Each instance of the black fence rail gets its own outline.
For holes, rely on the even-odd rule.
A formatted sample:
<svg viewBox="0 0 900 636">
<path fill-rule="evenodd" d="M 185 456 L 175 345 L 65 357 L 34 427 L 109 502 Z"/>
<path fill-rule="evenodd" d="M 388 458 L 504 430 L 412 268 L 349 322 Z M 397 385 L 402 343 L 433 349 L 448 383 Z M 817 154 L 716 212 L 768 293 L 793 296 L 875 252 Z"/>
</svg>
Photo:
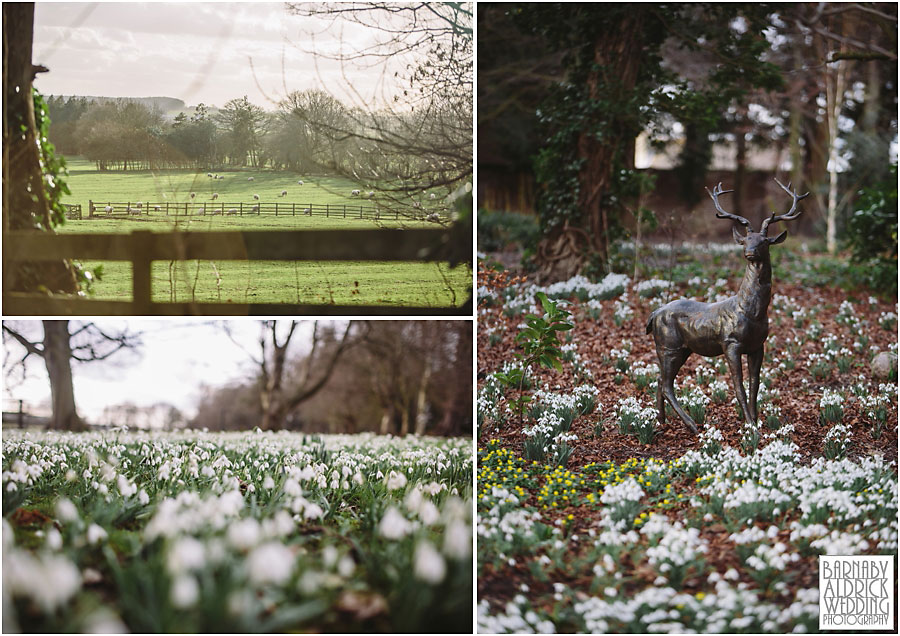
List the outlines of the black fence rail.
<svg viewBox="0 0 900 636">
<path fill-rule="evenodd" d="M 156 302 L 152 300 L 151 271 L 152 261 L 200 260 L 285 261 L 358 261 L 439 262 L 449 260 L 451 236 L 449 229 L 366 229 L 267 231 L 175 232 L 158 233 L 142 230 L 124 234 L 85 234 L 59 235 L 42 232 L 6 232 L 3 237 L 4 284 L 3 289 L 3 315 L 367 315 L 471 315 L 471 297 L 462 306 L 424 307 L 397 305 L 338 304 L 310 305 L 262 303 L 200 303 Z M 85 298 L 59 297 L 11 291 L 8 276 L 12 263 L 60 259 L 126 261 L 132 264 L 132 300 L 102 300 Z"/>
<path fill-rule="evenodd" d="M 347 204 L 323 204 L 246 202 L 230 203 L 214 201 L 185 203 L 167 202 L 100 202 L 89 200 L 89 219 L 111 218 L 126 218 L 136 216 L 187 216 L 191 217 L 204 216 L 248 216 L 252 215 L 283 216 L 317 216 L 333 218 L 380 220 L 421 220 L 442 221 L 448 218 L 448 210 L 426 210 L 414 208 L 406 211 L 384 207 Z"/>
</svg>

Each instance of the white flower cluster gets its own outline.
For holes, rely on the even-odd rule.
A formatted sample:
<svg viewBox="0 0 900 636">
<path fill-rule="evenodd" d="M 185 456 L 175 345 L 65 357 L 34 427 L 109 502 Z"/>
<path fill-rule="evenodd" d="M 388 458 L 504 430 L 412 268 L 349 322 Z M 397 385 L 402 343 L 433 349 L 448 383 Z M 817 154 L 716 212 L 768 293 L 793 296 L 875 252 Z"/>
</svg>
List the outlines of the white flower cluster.
<svg viewBox="0 0 900 636">
<path fill-rule="evenodd" d="M 619 300 L 615 301 L 614 306 L 614 321 L 619 325 L 623 324 L 629 320 L 634 316 L 634 311 L 630 305 L 627 298 L 627 293 Z"/>
<path fill-rule="evenodd" d="M 820 408 L 825 408 L 835 406 L 839 407 L 843 405 L 844 399 L 840 392 L 831 390 L 826 388 L 823 393 L 823 396 L 820 400 L 819 404 Z"/>
<path fill-rule="evenodd" d="M 673 569 L 687 564 L 697 559 L 708 551 L 707 542 L 701 538 L 699 529 L 694 527 L 684 528 L 681 523 L 677 521 L 665 530 L 658 544 L 647 549 L 646 553 L 650 564 L 655 567 L 660 573 L 665 574 Z"/>
<path fill-rule="evenodd" d="M 655 279 L 648 279 L 635 284 L 633 290 L 639 295 L 643 297 L 650 297 L 655 296 L 664 291 L 671 289 L 674 285 L 671 281 L 653 278 Z"/>
<path fill-rule="evenodd" d="M 782 542 L 777 542 L 773 545 L 760 544 L 755 550 L 752 555 L 747 558 L 745 562 L 747 566 L 759 571 L 774 570 L 780 572 L 785 571 L 790 563 L 794 563 L 800 559 L 799 553 L 789 551 L 787 546 Z"/>
<path fill-rule="evenodd" d="M 600 499 L 602 503 L 612 506 L 625 502 L 637 502 L 644 496 L 644 492 L 640 485 L 632 477 L 605 489 Z"/>
<path fill-rule="evenodd" d="M 480 600 L 478 607 L 478 633 L 501 634 L 548 634 L 555 633 L 555 626 L 551 621 L 541 618 L 529 605 L 524 596 L 518 595 L 505 605 L 505 613 L 491 614 L 491 608 L 486 600 Z"/>
</svg>

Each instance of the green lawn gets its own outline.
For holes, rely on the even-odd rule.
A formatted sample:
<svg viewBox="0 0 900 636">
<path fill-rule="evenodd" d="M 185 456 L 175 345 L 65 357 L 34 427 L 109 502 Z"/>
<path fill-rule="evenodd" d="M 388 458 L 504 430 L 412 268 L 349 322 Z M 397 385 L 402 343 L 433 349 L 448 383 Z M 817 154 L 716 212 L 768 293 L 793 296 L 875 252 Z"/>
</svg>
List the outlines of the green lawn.
<svg viewBox="0 0 900 636">
<path fill-rule="evenodd" d="M 174 301 L 223 302 L 375 304 L 423 306 L 458 306 L 466 300 L 472 283 L 472 271 L 467 265 L 450 269 L 446 264 L 377 262 L 305 263 L 220 261 L 187 261 L 178 263 L 156 262 L 153 268 L 153 295 L 156 302 Z M 225 179 L 212 180 L 203 173 L 194 174 L 179 170 L 99 173 L 90 161 L 69 159 L 69 186 L 72 192 L 63 202 L 83 204 L 86 216 L 88 199 L 100 204 L 110 202 L 163 202 L 184 203 L 194 191 L 196 207 L 209 202 L 212 192 L 220 194 L 216 204 L 252 203 L 254 193 L 260 194 L 260 201 L 323 205 L 375 205 L 375 201 L 363 200 L 348 193 L 363 187 L 346 179 L 298 175 L 286 172 L 224 172 Z M 167 217 L 153 213 L 137 217 L 70 220 L 60 229 L 61 233 L 128 233 L 137 229 L 164 232 L 178 229 L 186 231 L 327 229 L 393 227 L 435 227 L 431 223 L 402 220 L 375 221 L 337 217 L 272 215 Z M 94 298 L 127 300 L 131 295 L 131 268 L 129 263 L 85 261 L 88 270 L 103 264 L 103 277 L 93 285 Z M 283 189 L 288 191 L 286 198 L 278 196 Z"/>
</svg>

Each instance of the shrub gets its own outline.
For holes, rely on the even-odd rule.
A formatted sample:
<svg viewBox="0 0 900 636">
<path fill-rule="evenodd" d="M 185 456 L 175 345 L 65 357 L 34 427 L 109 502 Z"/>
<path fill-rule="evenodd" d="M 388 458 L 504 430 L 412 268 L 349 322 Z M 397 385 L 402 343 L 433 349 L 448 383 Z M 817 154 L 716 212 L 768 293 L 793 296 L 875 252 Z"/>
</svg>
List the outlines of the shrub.
<svg viewBox="0 0 900 636">
<path fill-rule="evenodd" d="M 868 284 L 873 288 L 884 294 L 896 295 L 898 271 L 897 262 L 898 221 L 897 216 L 897 165 L 892 165 L 888 179 L 860 191 L 854 211 L 845 228 L 845 240 L 852 253 L 852 261 L 864 265 Z"/>
<path fill-rule="evenodd" d="M 483 252 L 498 251 L 509 245 L 525 248 L 535 243 L 539 235 L 539 229 L 537 217 L 512 212 L 479 210 L 478 217 L 478 250 Z"/>
</svg>

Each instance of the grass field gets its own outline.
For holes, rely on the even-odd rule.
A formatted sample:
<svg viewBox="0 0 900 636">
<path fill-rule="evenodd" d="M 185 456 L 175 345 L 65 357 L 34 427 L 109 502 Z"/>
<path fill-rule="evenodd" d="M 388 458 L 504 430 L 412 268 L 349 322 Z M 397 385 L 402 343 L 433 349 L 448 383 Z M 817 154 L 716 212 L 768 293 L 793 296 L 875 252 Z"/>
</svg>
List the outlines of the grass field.
<svg viewBox="0 0 900 636">
<path fill-rule="evenodd" d="M 446 264 L 374 262 L 309 263 L 210 261 L 186 261 L 173 264 L 158 262 L 153 265 L 153 301 L 232 302 L 374 304 L 421 306 L 455 306 L 464 303 L 471 287 L 471 268 L 464 266 L 451 269 Z M 70 195 L 63 202 L 83 205 L 86 216 L 88 202 L 186 202 L 194 191 L 196 207 L 209 203 L 213 192 L 220 194 L 217 202 L 254 204 L 253 194 L 259 194 L 260 201 L 312 205 L 375 205 L 378 201 L 349 196 L 351 191 L 362 187 L 346 179 L 298 175 L 286 172 L 220 172 L 224 179 L 212 180 L 205 172 L 194 174 L 183 171 L 151 171 L 99 173 L 91 162 L 80 159 L 68 159 Z M 341 229 L 388 227 L 435 227 L 429 223 L 410 221 L 386 221 L 298 216 L 187 217 L 144 216 L 129 218 L 69 221 L 60 229 L 61 233 L 127 233 L 135 230 L 170 231 Z M 131 267 L 128 263 L 87 261 L 83 263 L 90 270 L 102 264 L 102 278 L 93 285 L 95 298 L 123 300 L 131 297 Z M 286 197 L 278 196 L 283 189 L 289 191 Z M 443 199 L 445 193 L 439 193 L 435 200 Z M 422 200 L 425 207 L 432 201 Z"/>
<path fill-rule="evenodd" d="M 99 172 L 93 162 L 78 158 L 67 158 L 69 177 L 68 182 L 71 192 L 62 202 L 72 204 L 82 204 L 86 208 L 89 199 L 99 203 L 144 201 L 181 203 L 193 201 L 198 205 L 211 202 L 212 194 L 219 193 L 218 201 L 229 203 L 243 202 L 252 205 L 256 193 L 264 203 L 333 204 L 373 205 L 388 195 L 377 195 L 371 199 L 365 197 L 366 186 L 343 178 L 304 175 L 285 171 L 263 171 L 247 170 L 214 173 L 224 178 L 216 180 L 206 176 L 207 172 L 193 172 L 182 170 Z M 435 199 L 431 200 L 428 194 L 420 196 L 423 207 L 437 204 L 446 198 L 448 191 L 435 191 Z M 363 196 L 350 196 L 354 189 L 363 190 Z M 279 195 L 284 189 L 288 193 L 284 198 Z M 192 192 L 196 195 L 194 199 L 189 198 Z M 297 185 L 300 179 L 305 185 Z"/>
</svg>

